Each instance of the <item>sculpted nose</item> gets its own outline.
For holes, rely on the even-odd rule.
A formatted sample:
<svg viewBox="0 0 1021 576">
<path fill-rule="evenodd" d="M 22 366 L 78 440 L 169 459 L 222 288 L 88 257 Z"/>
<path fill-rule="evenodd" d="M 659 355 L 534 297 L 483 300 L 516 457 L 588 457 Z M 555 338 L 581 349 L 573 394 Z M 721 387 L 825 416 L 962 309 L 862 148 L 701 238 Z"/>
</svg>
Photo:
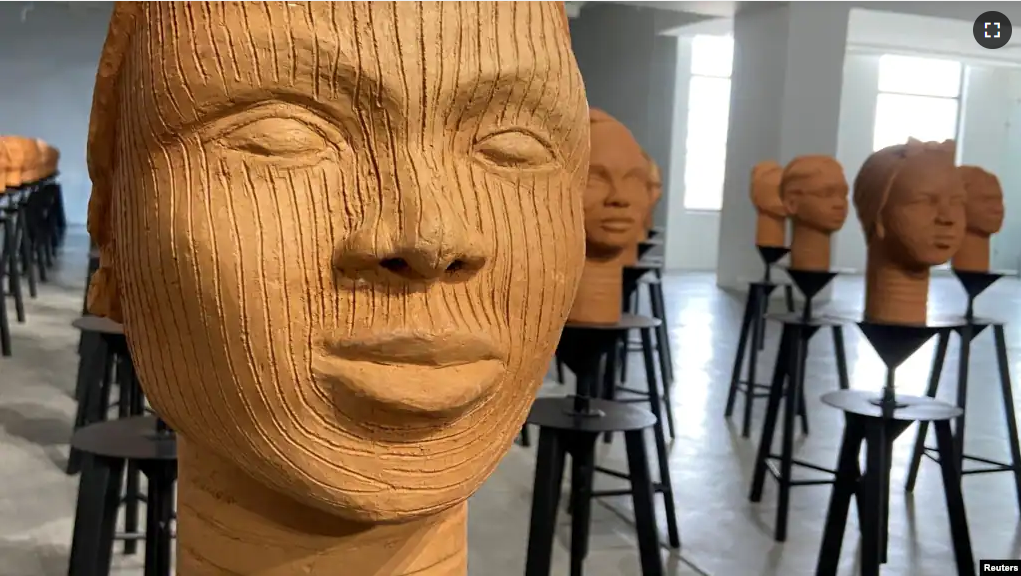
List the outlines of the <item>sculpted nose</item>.
<svg viewBox="0 0 1021 576">
<path fill-rule="evenodd" d="M 376 227 L 372 229 L 359 230 L 338 248 L 334 260 L 334 268 L 341 276 L 354 280 L 374 282 L 401 282 L 414 283 L 459 282 L 467 280 L 484 268 L 490 258 L 489 251 L 483 237 L 462 226 L 423 225 L 409 232 L 389 233 Z"/>
</svg>

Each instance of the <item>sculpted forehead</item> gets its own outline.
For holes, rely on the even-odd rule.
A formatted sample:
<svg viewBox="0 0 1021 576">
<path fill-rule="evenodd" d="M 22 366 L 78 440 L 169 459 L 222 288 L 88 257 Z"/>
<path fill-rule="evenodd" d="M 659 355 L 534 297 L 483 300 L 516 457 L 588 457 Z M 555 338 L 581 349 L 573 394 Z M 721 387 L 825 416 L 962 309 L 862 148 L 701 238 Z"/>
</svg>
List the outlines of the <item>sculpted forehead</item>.
<svg viewBox="0 0 1021 576">
<path fill-rule="evenodd" d="M 591 155 L 590 164 L 614 171 L 627 171 L 633 168 L 647 169 L 647 164 L 641 148 L 635 140 L 628 129 L 618 122 L 614 121 L 602 121 L 591 124 Z"/>
<path fill-rule="evenodd" d="M 558 123 L 557 110 L 546 110 L 552 92 L 581 88 L 573 76 L 569 43 L 558 6 L 551 2 L 154 2 L 145 4 L 134 42 L 141 89 L 151 91 L 163 121 L 172 125 L 196 120 L 225 101 L 237 104 L 265 98 L 267 93 L 286 92 L 310 96 L 319 101 L 365 101 L 404 114 L 428 104 L 452 106 L 470 98 L 512 102 L 504 114 L 539 116 L 549 123 Z"/>
</svg>

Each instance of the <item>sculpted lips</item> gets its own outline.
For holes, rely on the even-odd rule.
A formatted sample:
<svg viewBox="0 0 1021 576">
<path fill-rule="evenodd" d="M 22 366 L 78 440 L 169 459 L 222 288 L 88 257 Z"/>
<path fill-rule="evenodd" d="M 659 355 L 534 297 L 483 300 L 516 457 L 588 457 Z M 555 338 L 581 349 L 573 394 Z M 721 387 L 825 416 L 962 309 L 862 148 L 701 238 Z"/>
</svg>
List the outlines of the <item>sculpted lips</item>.
<svg viewBox="0 0 1021 576">
<path fill-rule="evenodd" d="M 609 217 L 601 220 L 600 225 L 606 230 L 610 232 L 627 232 L 634 226 L 635 222 L 632 218 L 626 217 Z"/>
<path fill-rule="evenodd" d="M 423 414 L 441 415 L 462 412 L 490 394 L 506 370 L 505 358 L 491 341 L 478 335 L 450 332 L 435 334 L 420 332 L 389 333 L 361 339 L 327 338 L 321 350 L 314 355 L 312 368 L 316 376 L 332 384 L 344 387 L 356 396 L 373 401 L 395 410 Z"/>
</svg>

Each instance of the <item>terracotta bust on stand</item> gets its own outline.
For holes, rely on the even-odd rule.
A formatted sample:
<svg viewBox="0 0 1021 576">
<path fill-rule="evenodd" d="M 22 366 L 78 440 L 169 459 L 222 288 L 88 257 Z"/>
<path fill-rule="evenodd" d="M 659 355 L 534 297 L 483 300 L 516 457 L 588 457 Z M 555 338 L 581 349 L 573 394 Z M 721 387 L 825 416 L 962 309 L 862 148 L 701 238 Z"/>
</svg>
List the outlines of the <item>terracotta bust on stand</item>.
<svg viewBox="0 0 1021 576">
<path fill-rule="evenodd" d="M 764 161 L 754 165 L 751 176 L 751 198 L 757 213 L 756 230 L 756 246 L 779 247 L 786 247 L 786 223 L 787 213 L 783 202 L 780 196 L 780 188 L 783 171 L 783 167 L 775 161 Z"/>
<path fill-rule="evenodd" d="M 955 145 L 951 139 L 942 143 L 911 140 L 907 144 L 891 146 L 873 153 L 863 165 L 854 182 L 854 203 L 867 242 L 865 319 L 874 322 L 897 324 L 924 324 L 927 319 L 927 302 L 930 268 L 947 262 L 960 246 L 965 232 L 965 190 L 959 170 L 954 165 Z"/>
<path fill-rule="evenodd" d="M 625 126 L 601 110 L 591 109 L 590 113 L 591 123 L 591 157 L 587 185 L 584 192 L 586 259 L 581 285 L 570 313 L 571 322 L 614 324 L 620 320 L 623 282 L 622 268 L 637 259 L 637 245 L 640 235 L 645 232 L 644 225 L 649 196 L 647 166 L 642 150 Z"/>
<path fill-rule="evenodd" d="M 18 136 L 1 136 L 0 141 L 0 148 L 3 148 L 6 162 L 6 175 L 5 179 L 7 187 L 15 187 L 32 182 L 38 179 L 37 174 L 39 170 L 39 156 L 38 149 L 34 140 Z"/>
<path fill-rule="evenodd" d="M 90 311 L 122 322 L 142 387 L 154 408 L 179 435 L 177 573 L 187 576 L 466 576 L 466 501 L 487 478 L 517 436 L 552 356 L 577 288 L 584 261 L 582 194 L 588 172 L 589 124 L 585 90 L 573 56 L 560 3 L 248 2 L 117 3 L 97 74 L 89 141 L 89 166 L 93 185 L 88 228 L 102 255 L 90 289 Z"/>
<path fill-rule="evenodd" d="M 967 195 L 966 208 L 966 231 L 960 248 L 953 257 L 951 264 L 954 269 L 973 272 L 988 272 L 990 264 L 990 237 L 1001 229 L 1004 217 L 1003 193 L 998 178 L 993 174 L 975 166 L 960 166 L 958 169 Z"/>
<path fill-rule="evenodd" d="M 817 155 L 808 155 L 795 158 L 784 168 L 781 184 L 781 197 L 792 224 L 790 251 L 790 268 L 797 270 L 816 271 L 826 271 L 830 269 L 831 251 L 831 235 L 842 227 L 848 214 L 848 186 L 841 165 L 832 157 Z"/>
</svg>

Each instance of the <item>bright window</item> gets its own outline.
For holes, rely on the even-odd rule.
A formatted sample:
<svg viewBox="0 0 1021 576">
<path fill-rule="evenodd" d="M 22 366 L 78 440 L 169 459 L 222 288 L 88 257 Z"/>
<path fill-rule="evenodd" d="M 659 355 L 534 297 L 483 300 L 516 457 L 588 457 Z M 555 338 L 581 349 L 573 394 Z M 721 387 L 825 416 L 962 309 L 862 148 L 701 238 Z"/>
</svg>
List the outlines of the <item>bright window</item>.
<svg viewBox="0 0 1021 576">
<path fill-rule="evenodd" d="M 733 39 L 729 36 L 712 36 L 698 35 L 692 39 L 692 57 L 687 116 L 687 127 L 684 178 L 684 204 L 686 209 L 695 210 L 717 211 L 721 209 L 722 202 L 728 127 L 733 49 Z"/>
<path fill-rule="evenodd" d="M 960 62 L 894 55 L 883 55 L 879 63 L 879 89 L 875 117 L 873 151 L 892 145 L 905 143 L 910 137 L 925 141 L 940 141 L 956 138 L 957 133 L 962 77 L 962 66 Z"/>
</svg>

